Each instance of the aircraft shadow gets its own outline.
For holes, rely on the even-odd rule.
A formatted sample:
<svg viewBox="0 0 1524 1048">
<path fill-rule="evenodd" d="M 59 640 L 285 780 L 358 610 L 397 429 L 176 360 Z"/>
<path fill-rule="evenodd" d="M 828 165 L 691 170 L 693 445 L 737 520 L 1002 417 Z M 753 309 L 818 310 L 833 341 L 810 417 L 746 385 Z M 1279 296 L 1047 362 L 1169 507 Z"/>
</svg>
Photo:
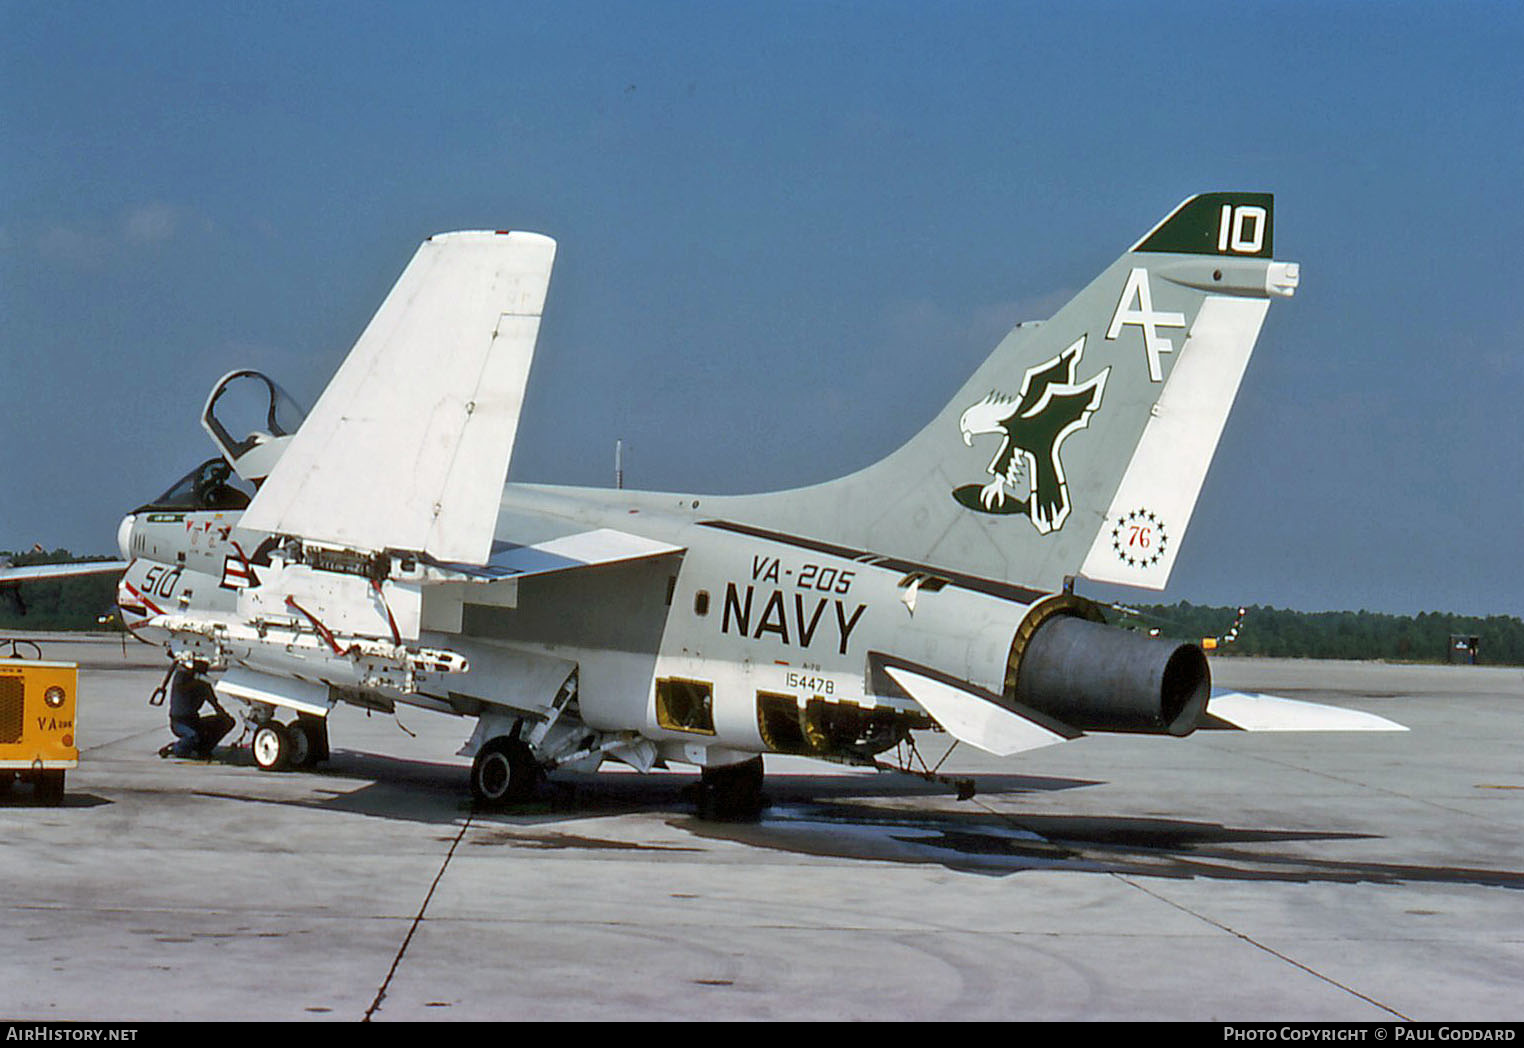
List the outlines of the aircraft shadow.
<svg viewBox="0 0 1524 1048">
<path fill-rule="evenodd" d="M 569 773 L 557 775 L 547 785 L 572 814 L 579 808 L 603 814 L 610 810 L 652 810 L 660 807 L 690 805 L 699 774 L 643 775 L 620 773 Z M 911 775 L 888 772 L 850 776 L 800 773 L 767 774 L 763 791 L 770 805 L 805 803 L 819 798 L 942 798 L 954 803 L 955 791 L 947 785 L 928 782 Z M 1095 780 L 1010 774 L 992 774 L 975 776 L 979 796 L 1050 792 L 1101 785 Z"/>
<path fill-rule="evenodd" d="M 544 783 L 531 801 L 500 811 L 473 812 L 463 767 L 337 750 L 317 778 L 363 782 L 361 788 L 316 799 L 277 800 L 217 793 L 227 799 L 446 825 L 472 816 L 472 845 L 547 850 L 701 851 L 702 840 L 724 840 L 769 850 L 840 859 L 938 865 L 957 872 L 1003 877 L 1039 869 L 1169 878 L 1284 883 L 1442 884 L 1524 889 L 1524 872 L 1453 866 L 1353 861 L 1306 854 L 1307 845 L 1378 839 L 1379 835 L 1346 830 L 1237 827 L 1213 822 L 1127 815 L 1065 815 L 998 812 L 971 802 L 958 802 L 948 788 L 902 775 L 859 776 L 788 774 L 769 776 L 765 789 L 768 803 L 758 821 L 713 823 L 696 817 L 692 796 L 697 775 L 561 774 Z M 575 834 L 563 828 L 569 823 L 630 815 L 655 816 L 696 839 L 693 848 Z M 1094 780 L 1004 774 L 976 777 L 980 796 L 1040 794 L 1098 785 Z"/>
<path fill-rule="evenodd" d="M 697 822 L 687 828 L 697 836 L 732 840 L 764 848 L 823 856 L 936 864 L 961 872 L 1003 877 L 1032 870 L 1068 870 L 1167 878 L 1292 883 L 1444 884 L 1524 889 L 1524 872 L 1450 866 L 1350 861 L 1299 854 L 1293 845 L 1377 839 L 1379 835 L 1348 831 L 1244 828 L 1217 823 L 1122 815 L 1025 815 L 988 812 L 888 810 L 847 800 L 774 808 L 755 824 L 729 825 Z"/>
<path fill-rule="evenodd" d="M 466 769 L 458 765 L 395 758 L 335 748 L 330 759 L 311 771 L 300 770 L 262 773 L 272 776 L 306 776 L 314 782 L 316 798 L 300 799 L 260 797 L 256 794 L 204 789 L 195 791 L 199 795 L 255 804 L 321 811 L 340 811 L 387 819 L 447 825 L 455 823 L 471 810 Z M 251 755 L 245 747 L 219 748 L 212 762 L 226 767 L 256 768 Z M 355 789 L 342 788 L 348 781 L 361 784 Z"/>
<path fill-rule="evenodd" d="M 210 796 L 323 810 L 345 811 L 383 818 L 446 824 L 471 811 L 467 769 L 460 765 L 389 757 L 337 748 L 315 772 L 269 773 L 311 775 L 319 779 L 363 783 L 358 789 L 333 793 L 325 799 L 291 800 L 237 796 L 224 791 L 197 791 Z M 679 816 L 692 814 L 697 774 L 604 773 L 560 773 L 541 783 L 533 799 L 500 811 L 476 813 L 482 821 L 573 820 L 643 813 Z M 771 804 L 792 804 L 822 796 L 849 796 L 859 798 L 953 797 L 952 789 L 907 775 L 887 774 L 852 776 L 796 774 L 769 775 L 765 791 Z M 1097 785 L 1095 780 L 1002 774 L 977 777 L 979 792 L 987 795 L 1045 792 Z M 253 768 L 253 760 L 246 748 L 220 748 L 213 762 L 226 766 Z"/>
</svg>

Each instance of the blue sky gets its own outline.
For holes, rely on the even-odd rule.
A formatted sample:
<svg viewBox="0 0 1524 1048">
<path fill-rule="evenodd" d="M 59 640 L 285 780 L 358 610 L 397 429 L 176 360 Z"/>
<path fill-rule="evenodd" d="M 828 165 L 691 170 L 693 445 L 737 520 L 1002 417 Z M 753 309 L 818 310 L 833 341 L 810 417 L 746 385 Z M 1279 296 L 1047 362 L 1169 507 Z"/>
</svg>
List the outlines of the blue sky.
<svg viewBox="0 0 1524 1048">
<path fill-rule="evenodd" d="M 613 441 L 624 438 L 630 487 L 728 492 L 795 486 L 850 471 L 886 454 L 934 415 L 1013 321 L 1044 317 L 1188 194 L 1225 188 L 1275 192 L 1278 257 L 1303 263 L 1302 290 L 1273 308 L 1164 599 L 1319 608 L 1521 614 L 1523 353 L 1524 14 L 1508 3 L 1018 4 L 1013 3 L 91 4 L 0 2 L 0 395 L 0 547 L 110 552 L 117 519 L 213 452 L 195 419 L 213 381 L 236 366 L 263 368 L 310 404 L 424 236 L 452 228 L 525 228 L 556 236 L 561 248 L 512 473 L 517 480 L 611 484 Z"/>
</svg>

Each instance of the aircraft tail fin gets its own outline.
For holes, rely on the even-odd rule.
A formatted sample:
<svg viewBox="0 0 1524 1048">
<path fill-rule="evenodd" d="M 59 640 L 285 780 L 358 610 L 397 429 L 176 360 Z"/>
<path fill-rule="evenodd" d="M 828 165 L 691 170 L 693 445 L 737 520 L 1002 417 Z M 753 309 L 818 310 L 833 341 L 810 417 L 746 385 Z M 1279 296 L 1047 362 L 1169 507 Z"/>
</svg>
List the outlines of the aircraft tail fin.
<svg viewBox="0 0 1524 1048">
<path fill-rule="evenodd" d="M 555 253 L 553 239 L 525 232 L 461 232 L 433 236 L 420 248 L 296 434 L 245 513 L 241 526 L 359 549 L 416 551 L 446 561 L 480 565 L 487 562 Z"/>
<path fill-rule="evenodd" d="M 1164 587 L 1270 301 L 1294 293 L 1300 275 L 1296 264 L 1273 261 L 1273 198 L 1266 193 L 1209 193 L 1187 199 L 1045 323 L 1017 325 L 932 423 L 896 453 L 856 474 L 812 488 L 707 502 L 708 508 L 770 529 L 985 577 L 1056 590 L 1071 575 L 1150 588 Z"/>
</svg>

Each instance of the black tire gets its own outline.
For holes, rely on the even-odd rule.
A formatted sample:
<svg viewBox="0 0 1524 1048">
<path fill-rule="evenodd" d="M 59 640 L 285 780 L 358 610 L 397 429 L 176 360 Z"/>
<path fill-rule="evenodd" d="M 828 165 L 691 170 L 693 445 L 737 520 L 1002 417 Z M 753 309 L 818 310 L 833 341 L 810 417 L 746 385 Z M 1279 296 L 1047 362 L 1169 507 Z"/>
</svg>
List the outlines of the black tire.
<svg viewBox="0 0 1524 1048">
<path fill-rule="evenodd" d="M 299 721 L 284 725 L 282 729 L 289 747 L 287 758 L 287 766 L 294 769 L 307 769 L 313 766 L 315 759 L 313 741 L 304 724 Z"/>
<path fill-rule="evenodd" d="M 285 729 L 277 724 L 269 723 L 259 727 L 255 732 L 251 744 L 251 749 L 256 765 L 266 771 L 283 771 L 288 765 L 292 751 L 291 741 Z"/>
<path fill-rule="evenodd" d="M 305 732 L 310 744 L 311 753 L 309 759 L 309 766 L 328 761 L 330 756 L 328 733 L 328 723 L 326 718 L 307 714 L 299 714 L 295 725 Z"/>
<path fill-rule="evenodd" d="M 762 786 L 764 778 L 763 757 L 759 756 L 731 765 L 703 769 L 697 791 L 697 815 L 705 821 L 754 821 L 759 818 L 764 805 Z"/>
<path fill-rule="evenodd" d="M 473 799 L 480 806 L 490 809 L 524 801 L 532 796 L 539 773 L 539 767 L 528 745 L 520 740 L 499 736 L 483 745 L 474 759 L 471 771 L 470 783 Z"/>
</svg>

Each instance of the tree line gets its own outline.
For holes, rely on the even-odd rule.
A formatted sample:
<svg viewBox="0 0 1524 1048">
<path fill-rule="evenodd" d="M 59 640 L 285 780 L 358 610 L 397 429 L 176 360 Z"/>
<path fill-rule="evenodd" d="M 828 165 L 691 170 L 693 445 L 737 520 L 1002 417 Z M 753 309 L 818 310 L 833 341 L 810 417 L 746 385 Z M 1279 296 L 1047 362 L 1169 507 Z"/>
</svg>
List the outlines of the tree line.
<svg viewBox="0 0 1524 1048">
<path fill-rule="evenodd" d="M 1470 616 L 1436 611 L 1407 616 L 1361 611 L 1304 612 L 1257 605 L 1243 609 L 1242 621 L 1234 640 L 1224 643 L 1241 611 L 1236 607 L 1200 606 L 1183 601 L 1175 604 L 1137 606 L 1110 616 L 1116 624 L 1139 629 L 1158 629 L 1162 637 L 1200 642 L 1207 637 L 1220 641 L 1216 653 L 1301 658 L 1355 659 L 1418 662 L 1447 662 L 1453 636 L 1477 637 L 1477 664 L 1524 665 L 1524 620 L 1513 616 Z"/>
</svg>

